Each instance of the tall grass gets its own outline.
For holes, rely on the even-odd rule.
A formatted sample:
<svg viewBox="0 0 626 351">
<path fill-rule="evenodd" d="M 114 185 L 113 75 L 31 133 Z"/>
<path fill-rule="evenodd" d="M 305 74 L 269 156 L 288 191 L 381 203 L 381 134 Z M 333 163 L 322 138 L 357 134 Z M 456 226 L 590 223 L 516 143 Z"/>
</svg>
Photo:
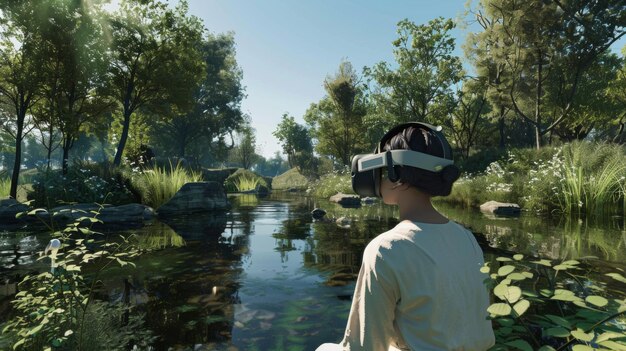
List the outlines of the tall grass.
<svg viewBox="0 0 626 351">
<path fill-rule="evenodd" d="M 259 177 L 250 176 L 246 174 L 242 174 L 242 175 L 235 179 L 234 179 L 233 183 L 237 191 L 240 192 L 256 190 L 259 185 L 261 181 Z"/>
<path fill-rule="evenodd" d="M 0 198 L 8 197 L 10 192 L 10 190 L 11 180 L 8 178 L 0 177 Z"/>
<path fill-rule="evenodd" d="M 321 198 L 328 198 L 338 193 L 350 194 L 354 194 L 350 172 L 344 171 L 335 171 L 321 177 L 320 179 L 312 183 L 309 191 L 314 197 Z"/>
<path fill-rule="evenodd" d="M 138 186 L 141 190 L 143 203 L 154 208 L 158 208 L 165 203 L 170 200 L 183 185 L 189 182 L 197 182 L 202 180 L 201 174 L 196 172 L 186 170 L 178 164 L 176 167 L 171 167 L 169 173 L 166 167 L 156 167 L 152 169 L 146 170 L 136 177 L 136 181 L 139 183 Z"/>
</svg>

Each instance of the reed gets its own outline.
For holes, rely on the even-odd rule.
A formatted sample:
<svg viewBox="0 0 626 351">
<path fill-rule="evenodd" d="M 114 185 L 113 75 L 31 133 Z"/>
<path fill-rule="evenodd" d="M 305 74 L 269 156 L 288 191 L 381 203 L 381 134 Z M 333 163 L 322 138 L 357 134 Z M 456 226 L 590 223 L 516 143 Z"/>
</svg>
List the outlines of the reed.
<svg viewBox="0 0 626 351">
<path fill-rule="evenodd" d="M 201 181 L 202 177 L 200 173 L 188 171 L 178 164 L 174 167 L 170 166 L 171 172 L 164 167 L 157 167 L 144 171 L 137 177 L 142 194 L 142 202 L 147 205 L 156 209 L 171 199 L 182 186 L 187 183 Z"/>
</svg>

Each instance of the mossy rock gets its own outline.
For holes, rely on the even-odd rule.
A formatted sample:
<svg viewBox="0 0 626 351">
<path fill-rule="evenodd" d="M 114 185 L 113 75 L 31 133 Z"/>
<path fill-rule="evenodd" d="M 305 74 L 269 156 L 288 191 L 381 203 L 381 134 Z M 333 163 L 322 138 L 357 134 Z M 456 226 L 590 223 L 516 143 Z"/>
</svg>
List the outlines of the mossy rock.
<svg viewBox="0 0 626 351">
<path fill-rule="evenodd" d="M 310 183 L 309 179 L 300 173 L 297 168 L 293 168 L 280 175 L 273 178 L 272 183 L 272 189 L 277 190 L 305 190 L 309 187 Z"/>
<path fill-rule="evenodd" d="M 204 181 L 214 181 L 220 183 L 224 183 L 227 178 L 237 171 L 237 168 L 210 169 L 206 169 L 202 168 L 202 176 Z"/>
<path fill-rule="evenodd" d="M 265 179 L 261 176 L 251 171 L 244 169 L 240 168 L 229 176 L 228 176 L 224 182 L 225 190 L 228 192 L 245 192 L 250 193 L 254 192 L 267 193 L 269 187 Z M 239 184 L 239 187 L 236 185 Z"/>
</svg>

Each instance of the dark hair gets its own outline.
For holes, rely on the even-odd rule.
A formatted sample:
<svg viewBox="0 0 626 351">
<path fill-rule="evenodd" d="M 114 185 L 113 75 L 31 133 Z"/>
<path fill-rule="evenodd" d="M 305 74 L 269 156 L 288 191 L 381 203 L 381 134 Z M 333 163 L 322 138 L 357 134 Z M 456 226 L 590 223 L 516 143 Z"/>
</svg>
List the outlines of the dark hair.
<svg viewBox="0 0 626 351">
<path fill-rule="evenodd" d="M 446 196 L 450 194 L 454 182 L 459 178 L 460 174 L 459 168 L 453 165 L 445 166 L 440 172 L 434 172 L 409 166 L 395 166 L 396 173 L 399 174 L 399 181 L 406 184 L 413 186 L 420 190 L 433 196 Z M 438 157 L 451 159 L 451 154 L 446 157 L 444 148 L 449 147 L 447 140 L 442 140 L 432 131 L 426 128 L 413 126 L 409 126 L 390 138 L 382 147 L 382 151 L 399 150 L 411 150 L 427 154 Z"/>
</svg>

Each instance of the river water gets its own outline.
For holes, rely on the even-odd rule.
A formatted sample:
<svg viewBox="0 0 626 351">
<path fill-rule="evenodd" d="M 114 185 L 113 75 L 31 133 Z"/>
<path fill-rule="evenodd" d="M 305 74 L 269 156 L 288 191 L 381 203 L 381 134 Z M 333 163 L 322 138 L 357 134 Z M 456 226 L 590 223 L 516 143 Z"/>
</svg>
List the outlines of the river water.
<svg viewBox="0 0 626 351">
<path fill-rule="evenodd" d="M 379 204 L 353 209 L 297 195 L 283 194 L 260 199 L 251 194 L 230 197 L 233 208 L 229 213 L 199 215 L 167 222 L 156 221 L 145 227 L 117 232 L 138 234 L 142 246 L 153 250 L 135 260 L 137 269 L 111 269 L 103 276 L 109 300 L 121 299 L 125 278 L 132 284 L 131 302 L 146 313 L 147 326 L 160 338 L 156 350 L 312 350 L 322 342 L 338 342 L 344 330 L 355 280 L 365 246 L 373 237 L 397 224 L 397 209 Z M 518 218 L 494 218 L 473 210 L 461 210 L 438 203 L 438 208 L 451 218 L 471 228 L 478 235 L 489 260 L 503 250 L 554 259 L 587 257 L 601 271 L 606 268 L 626 268 L 626 234 L 623 217 L 605 218 L 598 224 L 581 220 L 551 220 L 527 213 Z M 42 250 L 49 239 L 46 234 L 23 231 L 0 232 L 0 285 L 0 299 L 11 293 L 14 281 L 30 271 L 47 269 L 45 260 L 36 261 L 37 252 Z M 325 209 L 329 218 L 349 217 L 353 222 L 341 226 L 332 221 L 313 221 L 310 212 L 317 207 Z"/>
</svg>

